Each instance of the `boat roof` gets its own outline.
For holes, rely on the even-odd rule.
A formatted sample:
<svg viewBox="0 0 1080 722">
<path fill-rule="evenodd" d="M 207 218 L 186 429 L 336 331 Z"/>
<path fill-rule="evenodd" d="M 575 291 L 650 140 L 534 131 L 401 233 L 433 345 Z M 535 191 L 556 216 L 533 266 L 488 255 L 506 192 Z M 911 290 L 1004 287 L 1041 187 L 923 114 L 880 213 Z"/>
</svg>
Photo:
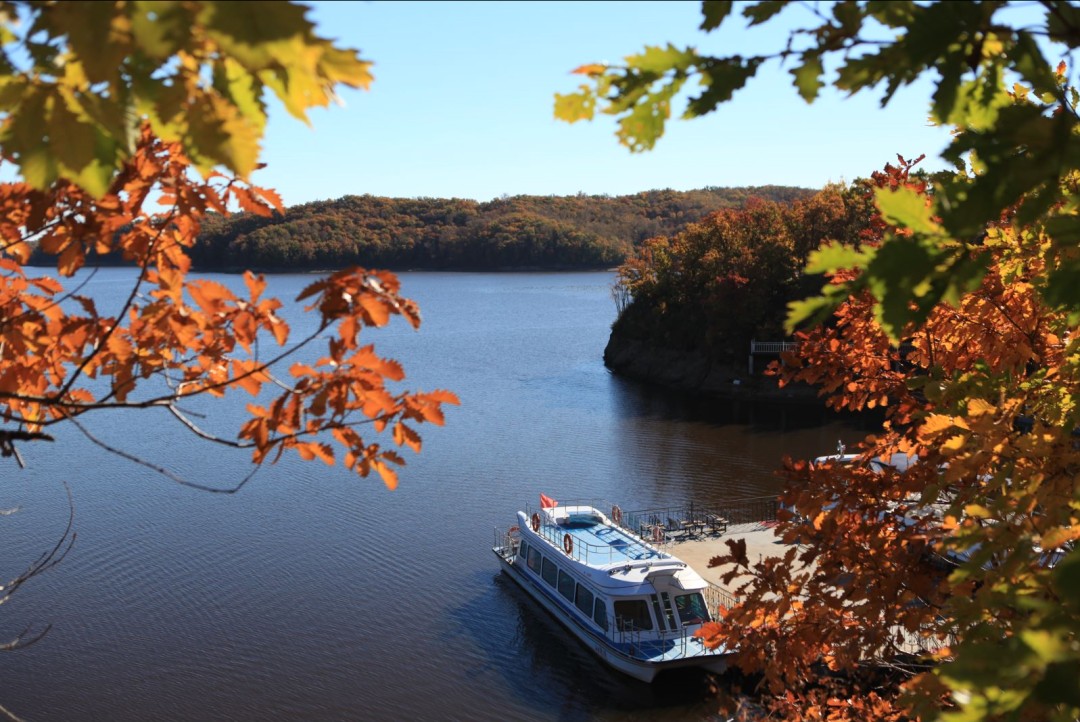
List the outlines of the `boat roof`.
<svg viewBox="0 0 1080 722">
<path fill-rule="evenodd" d="M 524 512 L 519 512 L 522 530 L 528 530 L 568 558 L 580 572 L 590 577 L 594 583 L 604 587 L 633 587 L 645 584 L 652 577 L 672 575 L 678 587 L 697 590 L 707 585 L 704 580 L 683 561 L 649 543 L 617 524 L 593 506 L 581 505 L 571 505 L 543 509 L 539 512 L 540 526 L 535 532 L 526 523 L 527 519 Z M 566 536 L 571 540 L 567 552 Z M 631 589 L 623 593 L 633 593 Z"/>
</svg>

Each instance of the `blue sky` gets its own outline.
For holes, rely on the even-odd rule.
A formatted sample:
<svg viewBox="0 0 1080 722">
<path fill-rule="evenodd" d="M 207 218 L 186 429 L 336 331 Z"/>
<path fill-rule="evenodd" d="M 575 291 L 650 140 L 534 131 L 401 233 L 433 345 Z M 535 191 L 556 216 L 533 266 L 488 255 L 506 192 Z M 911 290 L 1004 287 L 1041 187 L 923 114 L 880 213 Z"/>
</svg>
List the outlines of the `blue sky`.
<svg viewBox="0 0 1080 722">
<path fill-rule="evenodd" d="M 722 32 L 701 33 L 699 2 L 315 2 L 311 14 L 321 35 L 360 50 L 363 57 L 374 62 L 375 81 L 370 91 L 344 91 L 345 106 L 313 111 L 311 129 L 274 107 L 262 155 L 268 166 L 252 180 L 277 189 L 287 205 L 354 194 L 400 197 L 456 197 L 486 200 L 506 194 L 626 194 L 650 189 L 777 184 L 814 187 L 867 175 L 900 153 L 909 157 L 927 153 L 929 168 L 949 137 L 944 129 L 930 127 L 926 121 L 930 84 L 903 89 L 883 111 L 874 93 L 847 98 L 830 91 L 809 106 L 795 93 L 787 69 L 771 63 L 731 102 L 705 118 L 673 122 L 653 152 L 632 154 L 616 142 L 611 118 L 570 125 L 553 119 L 553 93 L 573 91 L 581 80 L 569 72 L 585 62 L 617 61 L 649 44 L 691 45 L 716 54 L 774 51 L 787 40 L 782 28 L 746 29 L 741 17 L 731 17 Z"/>
</svg>

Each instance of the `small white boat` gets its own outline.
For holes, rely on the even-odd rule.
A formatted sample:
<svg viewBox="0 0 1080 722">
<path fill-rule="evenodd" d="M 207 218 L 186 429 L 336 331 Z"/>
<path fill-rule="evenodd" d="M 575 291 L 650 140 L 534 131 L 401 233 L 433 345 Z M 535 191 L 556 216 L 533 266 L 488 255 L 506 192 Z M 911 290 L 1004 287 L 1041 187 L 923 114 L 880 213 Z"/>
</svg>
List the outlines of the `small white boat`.
<svg viewBox="0 0 1080 722">
<path fill-rule="evenodd" d="M 612 512 L 610 518 L 594 503 L 572 503 L 562 506 L 542 495 L 540 510 L 517 512 L 517 524 L 506 530 L 497 530 L 494 550 L 507 573 L 597 656 L 614 668 L 644 682 L 651 682 L 661 670 L 697 666 L 716 673 L 725 670 L 728 649 L 707 649 L 694 634 L 711 617 L 706 599 L 716 599 L 719 591 L 685 563 L 622 526 L 620 507 L 601 505 Z"/>
</svg>

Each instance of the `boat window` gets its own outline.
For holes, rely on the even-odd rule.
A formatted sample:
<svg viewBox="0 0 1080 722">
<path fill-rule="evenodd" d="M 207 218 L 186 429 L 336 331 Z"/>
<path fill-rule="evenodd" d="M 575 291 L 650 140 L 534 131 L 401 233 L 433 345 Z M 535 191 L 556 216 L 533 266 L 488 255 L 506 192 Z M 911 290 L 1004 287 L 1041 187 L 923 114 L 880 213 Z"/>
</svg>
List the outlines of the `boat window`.
<svg viewBox="0 0 1080 722">
<path fill-rule="evenodd" d="M 526 541 L 522 540 L 520 543 L 518 551 L 518 558 L 524 560 L 528 558 L 529 545 Z"/>
<path fill-rule="evenodd" d="M 653 628 L 652 621 L 647 602 L 641 599 L 614 601 L 614 610 L 617 628 L 621 631 L 638 630 L 649 630 Z"/>
<path fill-rule="evenodd" d="M 545 556 L 543 559 L 542 574 L 543 579 L 549 584 L 554 587 L 556 584 L 558 569 L 554 562 Z"/>
<path fill-rule="evenodd" d="M 573 601 L 575 590 L 575 581 L 568 573 L 560 569 L 558 577 L 558 592 L 569 601 Z"/>
<path fill-rule="evenodd" d="M 654 594 L 651 598 L 656 620 L 661 631 L 665 630 L 664 619 L 662 613 L 661 615 L 660 605 L 658 597 Z"/>
<path fill-rule="evenodd" d="M 606 631 L 608 630 L 608 621 L 605 600 L 601 598 L 596 598 L 593 615 L 593 619 L 600 628 Z"/>
<path fill-rule="evenodd" d="M 666 621 L 667 628 L 673 630 L 676 628 L 676 624 L 675 615 L 673 610 L 669 593 L 665 591 L 661 594 Z"/>
<path fill-rule="evenodd" d="M 709 616 L 706 605 L 700 592 L 690 594 L 675 596 L 675 603 L 682 625 L 696 624 L 709 621 Z"/>
<path fill-rule="evenodd" d="M 565 517 L 559 520 L 558 524 L 564 528 L 573 529 L 583 529 L 593 527 L 601 523 L 601 519 L 597 515 L 590 513 L 572 513 Z"/>
<path fill-rule="evenodd" d="M 594 596 L 590 590 L 579 584 L 576 590 L 575 604 L 588 618 L 593 612 Z"/>
<path fill-rule="evenodd" d="M 529 568 L 535 572 L 539 572 L 540 570 L 542 557 L 540 553 L 536 548 L 531 547 L 529 548 L 528 563 Z"/>
</svg>

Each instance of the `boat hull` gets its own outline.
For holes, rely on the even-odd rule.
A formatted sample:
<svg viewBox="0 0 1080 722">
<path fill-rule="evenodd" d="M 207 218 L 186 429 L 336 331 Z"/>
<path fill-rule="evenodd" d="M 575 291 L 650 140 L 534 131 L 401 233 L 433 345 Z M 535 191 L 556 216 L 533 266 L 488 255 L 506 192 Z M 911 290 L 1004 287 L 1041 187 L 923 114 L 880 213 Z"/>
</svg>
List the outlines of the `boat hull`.
<svg viewBox="0 0 1080 722">
<path fill-rule="evenodd" d="M 651 683 L 661 671 L 680 668 L 699 668 L 716 673 L 723 672 L 727 666 L 726 654 L 706 657 L 692 657 L 659 662 L 635 659 L 610 646 L 581 625 L 577 620 L 567 615 L 561 608 L 538 589 L 534 581 L 497 548 L 493 549 L 500 560 L 502 570 L 569 631 L 588 649 L 610 667 L 642 682 Z"/>
</svg>

